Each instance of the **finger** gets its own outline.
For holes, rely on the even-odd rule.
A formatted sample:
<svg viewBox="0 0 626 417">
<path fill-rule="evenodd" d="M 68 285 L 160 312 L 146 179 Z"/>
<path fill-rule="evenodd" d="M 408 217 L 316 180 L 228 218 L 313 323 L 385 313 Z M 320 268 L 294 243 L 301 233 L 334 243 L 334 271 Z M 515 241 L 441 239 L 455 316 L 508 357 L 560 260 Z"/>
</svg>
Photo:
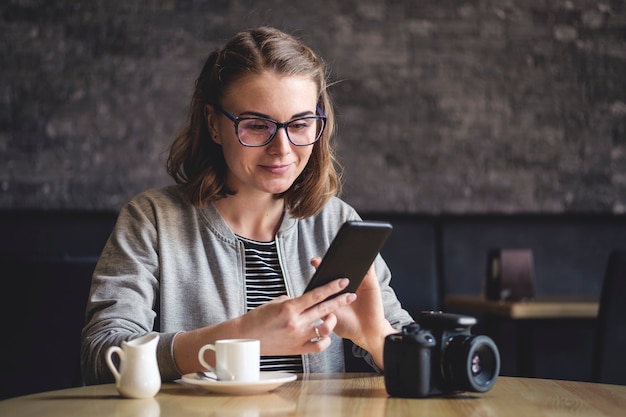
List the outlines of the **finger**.
<svg viewBox="0 0 626 417">
<path fill-rule="evenodd" d="M 318 327 L 316 327 L 312 326 L 312 327 L 314 331 L 314 337 L 309 340 L 311 342 L 317 342 L 321 341 L 324 336 L 323 336 Z"/>
<path fill-rule="evenodd" d="M 306 314 L 310 316 L 312 322 L 319 318 L 330 317 L 333 313 L 339 309 L 352 303 L 357 299 L 357 295 L 353 293 L 346 293 L 315 305 L 308 310 Z"/>
<path fill-rule="evenodd" d="M 309 325 L 313 329 L 319 329 L 315 333 L 319 332 L 322 335 L 327 335 L 333 332 L 334 329 L 337 324 L 337 317 L 332 313 L 324 317 L 316 320 Z"/>
<path fill-rule="evenodd" d="M 331 313 L 323 318 L 323 321 L 317 326 L 322 336 L 324 336 L 328 335 L 333 332 L 337 324 L 337 317 L 333 314 Z"/>
<path fill-rule="evenodd" d="M 317 353 L 321 352 L 325 350 L 330 346 L 332 342 L 331 338 L 327 337 L 324 337 L 317 341 L 309 341 L 305 344 L 304 348 L 307 353 Z"/>
<path fill-rule="evenodd" d="M 317 269 L 321 263 L 322 259 L 321 257 L 313 257 L 310 262 L 312 266 L 316 268 Z"/>
<path fill-rule="evenodd" d="M 330 337 L 328 337 L 333 331 L 337 324 L 337 317 L 333 314 L 329 314 L 322 319 L 316 320 L 310 327 L 312 331 L 310 335 L 314 336 L 306 341 L 304 347 L 309 352 L 320 352 L 326 349 L 331 345 L 332 341 Z"/>
<path fill-rule="evenodd" d="M 302 303 L 302 309 L 305 310 L 326 300 L 327 298 L 340 292 L 348 286 L 349 282 L 348 278 L 339 278 L 341 279 L 334 280 L 322 286 L 316 288 L 310 291 L 306 292 L 301 296 L 293 300 L 297 300 Z"/>
</svg>

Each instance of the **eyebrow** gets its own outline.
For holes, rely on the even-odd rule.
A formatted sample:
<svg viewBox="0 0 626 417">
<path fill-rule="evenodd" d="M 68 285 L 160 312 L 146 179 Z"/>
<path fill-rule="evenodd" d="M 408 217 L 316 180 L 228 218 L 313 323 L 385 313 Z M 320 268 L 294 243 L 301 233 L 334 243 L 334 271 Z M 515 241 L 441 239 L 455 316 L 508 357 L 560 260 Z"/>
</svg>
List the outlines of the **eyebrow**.
<svg viewBox="0 0 626 417">
<path fill-rule="evenodd" d="M 238 117 L 242 117 L 249 116 L 265 118 L 272 120 L 276 120 L 266 115 L 268 114 L 264 114 L 252 111 L 244 111 L 238 115 Z M 292 116 L 289 120 L 291 120 L 307 116 L 315 115 L 315 113 L 310 111 L 306 111 L 304 112 L 298 113 Z"/>
</svg>

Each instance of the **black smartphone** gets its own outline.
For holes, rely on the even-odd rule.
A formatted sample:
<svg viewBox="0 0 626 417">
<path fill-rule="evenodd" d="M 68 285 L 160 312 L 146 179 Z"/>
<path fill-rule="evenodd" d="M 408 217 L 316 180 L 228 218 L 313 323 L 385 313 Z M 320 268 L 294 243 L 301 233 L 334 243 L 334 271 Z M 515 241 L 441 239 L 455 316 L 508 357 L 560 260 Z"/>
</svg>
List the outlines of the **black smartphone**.
<svg viewBox="0 0 626 417">
<path fill-rule="evenodd" d="M 306 288 L 306 292 L 339 278 L 347 278 L 351 281 L 348 286 L 342 291 L 329 297 L 329 299 L 345 292 L 355 292 L 392 231 L 392 226 L 389 222 L 377 221 L 361 221 L 347 221 L 341 227 L 324 256 L 320 264 Z"/>
</svg>

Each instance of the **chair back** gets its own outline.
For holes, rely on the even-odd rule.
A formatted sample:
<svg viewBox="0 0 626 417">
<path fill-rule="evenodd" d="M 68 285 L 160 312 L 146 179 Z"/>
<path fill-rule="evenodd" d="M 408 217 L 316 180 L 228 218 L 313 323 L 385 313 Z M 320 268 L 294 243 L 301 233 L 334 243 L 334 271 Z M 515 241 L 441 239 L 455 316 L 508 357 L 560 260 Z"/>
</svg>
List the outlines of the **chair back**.
<svg viewBox="0 0 626 417">
<path fill-rule="evenodd" d="M 593 358 L 593 378 L 595 382 L 626 385 L 626 250 L 616 250 L 610 254 L 605 274 L 600 301 Z"/>
</svg>

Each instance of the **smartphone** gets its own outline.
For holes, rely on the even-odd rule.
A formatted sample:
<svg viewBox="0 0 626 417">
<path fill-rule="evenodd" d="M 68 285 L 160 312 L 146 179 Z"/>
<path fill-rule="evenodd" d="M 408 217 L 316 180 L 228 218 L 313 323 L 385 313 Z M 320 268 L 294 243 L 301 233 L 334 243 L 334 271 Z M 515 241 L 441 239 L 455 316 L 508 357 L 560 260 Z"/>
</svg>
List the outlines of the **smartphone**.
<svg viewBox="0 0 626 417">
<path fill-rule="evenodd" d="M 305 290 L 306 292 L 340 278 L 347 278 L 351 281 L 345 289 L 329 298 L 348 292 L 355 292 L 392 231 L 392 226 L 389 222 L 377 221 L 361 221 L 347 221 L 341 227 L 324 256 L 319 266 Z"/>
</svg>

